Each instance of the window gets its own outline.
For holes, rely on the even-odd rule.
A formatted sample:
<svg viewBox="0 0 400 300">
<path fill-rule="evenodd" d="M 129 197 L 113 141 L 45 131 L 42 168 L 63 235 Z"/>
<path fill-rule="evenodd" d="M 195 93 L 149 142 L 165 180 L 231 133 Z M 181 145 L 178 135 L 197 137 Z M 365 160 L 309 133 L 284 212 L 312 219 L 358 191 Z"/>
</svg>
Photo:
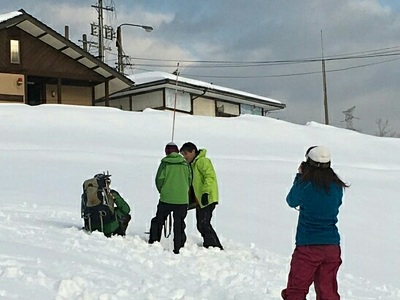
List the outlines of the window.
<svg viewBox="0 0 400 300">
<path fill-rule="evenodd" d="M 19 40 L 10 40 L 10 45 L 11 63 L 16 64 L 20 64 L 20 47 Z"/>
<path fill-rule="evenodd" d="M 253 105 L 243 104 L 241 104 L 241 114 L 249 114 L 262 116 L 263 114 L 263 109 L 261 107 L 257 107 Z"/>
<path fill-rule="evenodd" d="M 173 110 L 174 106 L 177 110 L 188 112 L 192 111 L 191 110 L 191 98 L 189 93 L 186 93 L 182 91 L 176 91 L 172 89 L 166 88 L 165 91 L 165 104 L 166 108 L 172 108 Z M 176 100 L 176 108 L 175 105 L 175 98 Z"/>
<path fill-rule="evenodd" d="M 226 117 L 234 116 L 238 116 L 240 114 L 239 111 L 239 106 L 238 104 L 228 103 L 230 102 L 217 101 L 216 106 L 217 104 L 217 116 Z"/>
</svg>

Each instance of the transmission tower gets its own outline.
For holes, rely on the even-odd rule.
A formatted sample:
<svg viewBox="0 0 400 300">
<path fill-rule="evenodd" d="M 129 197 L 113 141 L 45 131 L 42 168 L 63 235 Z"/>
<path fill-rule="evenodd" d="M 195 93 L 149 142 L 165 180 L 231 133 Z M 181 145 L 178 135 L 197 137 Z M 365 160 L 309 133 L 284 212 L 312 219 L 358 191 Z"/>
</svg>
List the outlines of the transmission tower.
<svg viewBox="0 0 400 300">
<path fill-rule="evenodd" d="M 355 130 L 353 126 L 353 119 L 360 119 L 358 118 L 353 116 L 354 111 L 356 106 L 354 106 L 342 112 L 345 114 L 345 118 L 344 122 L 346 122 L 346 129 L 353 130 L 353 131 Z"/>
</svg>

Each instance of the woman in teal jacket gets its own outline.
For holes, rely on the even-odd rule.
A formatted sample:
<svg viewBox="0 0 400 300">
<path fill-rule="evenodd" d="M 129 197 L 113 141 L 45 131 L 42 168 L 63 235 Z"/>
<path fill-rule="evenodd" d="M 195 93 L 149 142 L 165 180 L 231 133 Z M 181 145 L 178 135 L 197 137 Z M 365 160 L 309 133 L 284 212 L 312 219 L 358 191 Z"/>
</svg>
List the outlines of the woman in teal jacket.
<svg viewBox="0 0 400 300">
<path fill-rule="evenodd" d="M 314 282 L 317 299 L 340 300 L 336 275 L 341 264 L 340 236 L 337 227 L 339 208 L 342 203 L 343 189 L 347 186 L 335 173 L 330 167 L 331 157 L 328 149 L 321 146 L 316 146 L 308 149 L 306 153 L 306 161 L 300 165 L 292 187 L 286 199 L 289 206 L 298 209 L 299 213 L 296 237 L 296 246 L 292 256 L 287 286 L 282 292 L 282 298 L 286 300 L 301 300 L 306 298 L 310 285 Z"/>
<path fill-rule="evenodd" d="M 214 168 L 210 159 L 206 157 L 206 150 L 202 149 L 198 150 L 196 146 L 192 142 L 188 142 L 181 146 L 180 152 L 192 167 L 193 177 L 192 187 L 193 191 L 192 195 L 196 204 L 196 212 L 197 228 L 203 238 L 203 246 L 207 248 L 210 247 L 217 247 L 223 250 L 223 248 L 216 233 L 211 224 L 212 213 L 218 203 L 218 187 L 216 175 Z"/>
<path fill-rule="evenodd" d="M 151 224 L 149 242 L 151 244 L 161 239 L 162 228 L 169 214 L 173 211 L 174 226 L 173 224 L 174 238 L 174 253 L 178 254 L 181 247 L 183 247 L 186 241 L 185 227 L 186 229 L 185 221 L 189 200 L 189 188 L 191 180 L 191 174 L 189 166 L 185 160 L 179 153 L 177 145 L 173 143 L 169 143 L 165 148 L 166 155 L 161 161 L 155 179 L 156 187 L 160 195 L 159 202 L 157 208 L 156 216 L 151 220 Z"/>
</svg>

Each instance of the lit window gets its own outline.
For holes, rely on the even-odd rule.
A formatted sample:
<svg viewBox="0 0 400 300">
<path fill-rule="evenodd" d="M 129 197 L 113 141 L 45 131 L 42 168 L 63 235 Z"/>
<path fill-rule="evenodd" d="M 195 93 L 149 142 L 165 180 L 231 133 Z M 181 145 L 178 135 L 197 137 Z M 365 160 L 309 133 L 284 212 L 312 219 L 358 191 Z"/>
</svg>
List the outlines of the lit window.
<svg viewBox="0 0 400 300">
<path fill-rule="evenodd" d="M 20 51 L 19 40 L 10 40 L 10 47 L 11 59 L 11 63 L 18 64 L 20 63 Z"/>
</svg>

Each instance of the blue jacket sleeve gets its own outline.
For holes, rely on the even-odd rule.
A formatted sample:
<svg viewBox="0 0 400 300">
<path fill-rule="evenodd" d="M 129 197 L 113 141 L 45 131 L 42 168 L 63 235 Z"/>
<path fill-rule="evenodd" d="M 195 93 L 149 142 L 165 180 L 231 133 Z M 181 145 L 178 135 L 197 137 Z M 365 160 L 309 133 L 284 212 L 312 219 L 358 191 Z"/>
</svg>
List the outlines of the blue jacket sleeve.
<svg viewBox="0 0 400 300">
<path fill-rule="evenodd" d="M 292 186 L 286 198 L 286 202 L 287 202 L 289 206 L 294 208 L 297 207 L 303 203 L 304 193 L 303 194 L 304 189 L 311 183 L 305 183 L 300 180 L 301 174 L 297 173 Z"/>
</svg>

